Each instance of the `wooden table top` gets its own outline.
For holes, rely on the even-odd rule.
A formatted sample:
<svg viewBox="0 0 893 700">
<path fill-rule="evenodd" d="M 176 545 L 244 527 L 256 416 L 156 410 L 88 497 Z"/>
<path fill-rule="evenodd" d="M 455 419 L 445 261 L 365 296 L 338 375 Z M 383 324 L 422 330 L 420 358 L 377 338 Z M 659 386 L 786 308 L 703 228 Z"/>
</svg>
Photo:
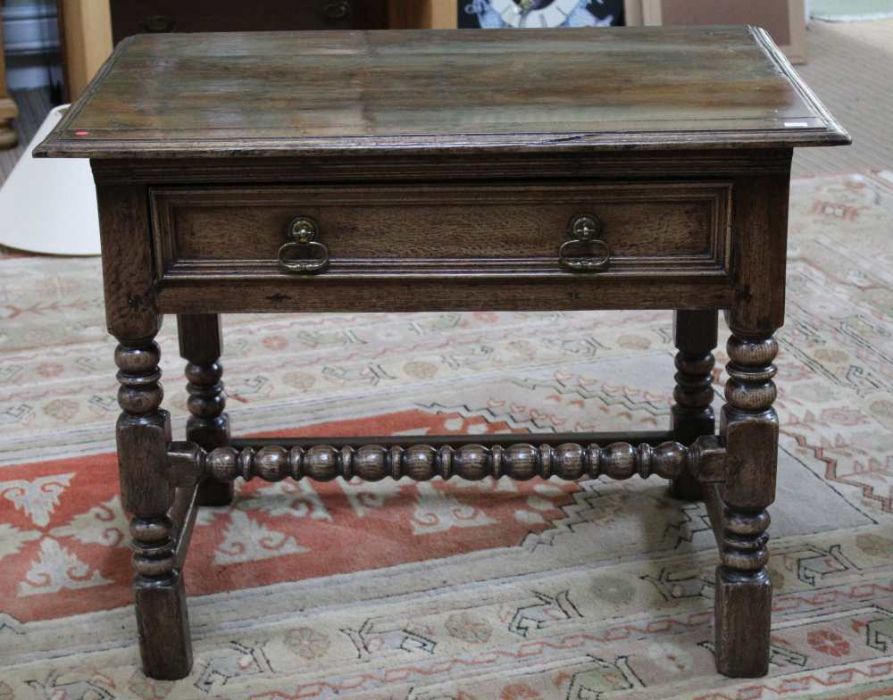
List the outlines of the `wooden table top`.
<svg viewBox="0 0 893 700">
<path fill-rule="evenodd" d="M 651 27 L 541 30 L 484 30 L 189 34 L 141 35 L 124 42 L 56 129 L 37 150 L 35 155 L 109 158 L 220 157 L 234 155 L 339 155 L 393 151 L 423 153 L 684 148 L 781 148 L 849 143 L 849 136 L 803 84 L 763 30 L 746 27 Z"/>
</svg>

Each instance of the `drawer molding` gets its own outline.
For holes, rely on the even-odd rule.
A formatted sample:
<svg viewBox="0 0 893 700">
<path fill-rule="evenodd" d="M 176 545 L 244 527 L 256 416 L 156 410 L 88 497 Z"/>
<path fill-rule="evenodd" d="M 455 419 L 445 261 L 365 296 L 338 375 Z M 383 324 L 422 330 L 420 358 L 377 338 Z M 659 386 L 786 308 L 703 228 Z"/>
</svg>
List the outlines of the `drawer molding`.
<svg viewBox="0 0 893 700">
<path fill-rule="evenodd" d="M 594 276 L 725 274 L 728 269 L 732 185 L 727 181 L 607 184 L 587 182 L 520 183 L 478 186 L 441 184 L 409 186 L 395 185 L 260 186 L 196 188 L 182 187 L 149 188 L 157 275 L 160 285 L 202 276 L 203 282 L 278 278 L 286 283 L 362 278 L 464 277 L 477 279 L 528 276 L 555 279 L 581 276 L 561 266 L 558 253 L 573 214 L 592 213 L 605 220 L 605 234 L 612 249 L 610 268 Z M 331 249 L 328 269 L 310 279 L 281 270 L 276 253 L 287 240 L 285 224 L 299 214 L 311 216 L 319 222 L 319 239 Z M 683 223 L 691 230 L 678 230 Z"/>
</svg>

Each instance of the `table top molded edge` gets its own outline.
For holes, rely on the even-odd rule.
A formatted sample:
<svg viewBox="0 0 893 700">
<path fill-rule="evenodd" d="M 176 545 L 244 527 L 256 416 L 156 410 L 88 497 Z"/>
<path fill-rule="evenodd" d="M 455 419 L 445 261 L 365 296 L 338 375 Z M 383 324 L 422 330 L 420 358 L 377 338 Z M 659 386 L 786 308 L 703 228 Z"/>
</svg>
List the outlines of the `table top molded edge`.
<svg viewBox="0 0 893 700">
<path fill-rule="evenodd" d="M 381 135 L 338 137 L 313 137 L 253 138 L 248 142 L 229 137 L 188 140 L 129 139 L 77 140 L 64 135 L 101 84 L 104 76 L 112 69 L 124 46 L 137 37 L 129 37 L 120 43 L 80 97 L 46 139 L 34 149 L 33 156 L 38 158 L 143 159 L 203 159 L 240 157 L 335 157 L 396 155 L 407 156 L 518 154 L 549 151 L 565 153 L 584 152 L 740 149 L 786 149 L 801 147 L 846 145 L 852 142 L 850 135 L 799 76 L 791 64 L 763 28 L 748 26 L 748 30 L 763 51 L 816 115 L 816 124 L 801 128 L 654 131 L 487 134 L 402 135 Z"/>
</svg>

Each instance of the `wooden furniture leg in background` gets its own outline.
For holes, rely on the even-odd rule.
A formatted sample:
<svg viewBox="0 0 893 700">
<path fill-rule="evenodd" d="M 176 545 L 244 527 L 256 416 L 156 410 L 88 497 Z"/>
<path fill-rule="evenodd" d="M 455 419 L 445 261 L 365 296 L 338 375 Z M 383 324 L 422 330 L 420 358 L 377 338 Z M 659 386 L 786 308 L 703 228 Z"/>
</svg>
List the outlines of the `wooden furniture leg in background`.
<svg viewBox="0 0 893 700">
<path fill-rule="evenodd" d="M 229 444 L 229 423 L 227 414 L 223 413 L 225 406 L 224 386 L 221 380 L 223 368 L 218 361 L 222 353 L 222 338 L 219 316 L 214 314 L 178 315 L 178 331 L 181 357 L 187 360 L 186 370 L 189 410 L 191 415 L 187 423 L 187 439 L 209 451 Z M 232 503 L 234 491 L 232 482 L 223 482 L 207 479 L 198 486 L 198 504 L 205 506 L 222 506 Z"/>
<path fill-rule="evenodd" d="M 671 427 L 675 440 L 689 445 L 702 435 L 713 435 L 715 431 L 715 416 L 712 408 L 713 394 L 711 375 L 715 362 L 713 352 L 717 342 L 718 313 L 714 310 L 677 310 L 674 316 L 674 343 L 678 351 L 675 358 L 676 382 L 671 418 Z M 670 492 L 673 497 L 688 501 L 699 500 L 701 496 L 700 484 L 690 475 L 686 474 L 670 482 Z"/>
</svg>

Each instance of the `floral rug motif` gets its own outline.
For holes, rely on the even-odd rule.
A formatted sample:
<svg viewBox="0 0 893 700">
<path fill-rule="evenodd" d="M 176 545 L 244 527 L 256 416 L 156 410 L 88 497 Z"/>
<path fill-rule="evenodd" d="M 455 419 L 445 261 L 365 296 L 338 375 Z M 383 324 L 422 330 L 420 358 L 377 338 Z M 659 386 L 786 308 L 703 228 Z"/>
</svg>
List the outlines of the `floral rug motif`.
<svg viewBox="0 0 893 700">
<path fill-rule="evenodd" d="M 185 571 L 195 648 L 195 671 L 181 682 L 154 682 L 140 674 L 131 596 L 127 523 L 118 498 L 112 427 L 117 413 L 111 339 L 105 335 L 98 260 L 0 255 L 0 699 L 184 698 L 486 700 L 881 698 L 893 692 L 893 173 L 798 179 L 793 184 L 786 326 L 780 333 L 778 410 L 782 427 L 778 499 L 772 511 L 770 571 L 776 587 L 770 676 L 736 681 L 714 674 L 712 633 L 713 569 L 718 558 L 702 505 L 672 501 L 659 480 L 565 482 L 294 482 L 241 484 L 233 507 L 201 510 Z M 234 433 L 294 435 L 423 434 L 661 429 L 669 419 L 673 379 L 670 313 L 642 312 L 234 316 L 225 318 L 225 378 Z M 161 333 L 167 405 L 179 440 L 183 434 L 186 399 L 172 318 Z M 715 381 L 717 407 L 722 394 L 724 351 L 720 346 Z"/>
</svg>

